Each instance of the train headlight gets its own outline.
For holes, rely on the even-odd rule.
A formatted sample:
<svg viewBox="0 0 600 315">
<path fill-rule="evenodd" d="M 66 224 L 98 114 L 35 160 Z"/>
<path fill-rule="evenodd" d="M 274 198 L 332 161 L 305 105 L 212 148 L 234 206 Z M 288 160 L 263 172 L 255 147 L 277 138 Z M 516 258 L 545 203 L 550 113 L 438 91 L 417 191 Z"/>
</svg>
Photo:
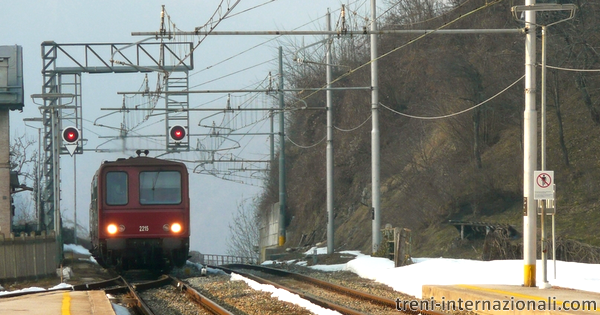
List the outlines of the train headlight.
<svg viewBox="0 0 600 315">
<path fill-rule="evenodd" d="M 175 233 L 177 233 L 181 232 L 182 228 L 180 224 L 179 223 L 175 223 L 171 225 L 171 231 Z"/>
<path fill-rule="evenodd" d="M 116 224 L 109 224 L 107 227 L 107 232 L 112 235 L 116 234 L 117 232 L 122 233 L 125 231 L 125 226 L 123 225 L 122 224 L 117 226 Z"/>
<path fill-rule="evenodd" d="M 117 225 L 113 224 L 109 224 L 111 225 L 108 225 L 107 230 L 109 234 L 113 234 L 117 233 L 118 229 Z"/>
</svg>

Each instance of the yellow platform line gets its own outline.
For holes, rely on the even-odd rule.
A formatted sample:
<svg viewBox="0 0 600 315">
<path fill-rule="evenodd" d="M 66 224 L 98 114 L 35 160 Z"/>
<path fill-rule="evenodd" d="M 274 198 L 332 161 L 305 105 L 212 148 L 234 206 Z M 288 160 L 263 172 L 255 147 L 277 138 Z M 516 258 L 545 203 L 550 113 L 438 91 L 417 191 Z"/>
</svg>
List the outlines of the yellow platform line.
<svg viewBox="0 0 600 315">
<path fill-rule="evenodd" d="M 497 293 L 506 295 L 514 297 L 517 297 L 530 300 L 544 301 L 548 301 L 548 298 L 538 296 L 522 294 L 513 292 L 496 289 L 480 287 L 469 285 L 461 284 L 456 286 L 467 289 Z M 559 300 L 551 300 L 557 305 L 563 307 L 566 302 Z M 582 309 L 579 311 L 591 311 L 600 312 L 598 309 L 592 310 L 588 310 Z M 569 302 L 569 306 L 571 305 Z"/>
<path fill-rule="evenodd" d="M 62 307 L 61 312 L 62 310 L 62 315 L 71 315 L 70 310 L 70 304 L 71 299 L 70 294 L 69 292 L 64 292 L 66 293 L 63 293 Z"/>
</svg>

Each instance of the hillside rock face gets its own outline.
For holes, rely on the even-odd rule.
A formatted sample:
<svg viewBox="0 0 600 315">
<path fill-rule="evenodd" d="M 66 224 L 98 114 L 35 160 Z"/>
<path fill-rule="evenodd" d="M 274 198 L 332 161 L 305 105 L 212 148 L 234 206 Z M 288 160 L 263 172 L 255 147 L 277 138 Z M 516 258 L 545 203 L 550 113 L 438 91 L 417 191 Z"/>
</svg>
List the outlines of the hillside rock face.
<svg viewBox="0 0 600 315">
<path fill-rule="evenodd" d="M 524 62 L 524 38 L 522 34 L 466 34 L 462 35 L 381 35 L 379 43 L 379 61 L 380 105 L 379 109 L 382 224 L 412 229 L 413 255 L 477 256 L 478 246 L 456 242 L 459 235 L 455 229 L 445 223 L 452 219 L 510 224 L 522 230 Z M 594 245 L 600 245 L 600 226 L 593 214 L 600 210 L 597 192 L 600 185 L 600 122 L 596 119 L 600 110 L 600 72 L 568 71 L 564 69 L 600 69 L 600 59 L 593 48 L 600 45 L 600 6 L 589 5 L 592 1 L 579 1 L 580 9 L 574 20 L 552 26 L 547 46 L 549 68 L 547 82 L 547 168 L 554 170 L 557 184 L 557 234 Z M 348 90 L 333 92 L 334 134 L 334 179 L 335 249 L 359 249 L 366 253 L 371 251 L 371 97 L 369 91 Z M 287 137 L 293 141 L 286 143 L 288 248 L 326 241 L 327 214 L 326 196 L 326 112 L 321 110 L 299 110 L 288 113 Z M 397 29 L 435 29 L 439 27 L 469 29 L 514 29 L 522 27 L 510 14 L 510 2 L 456 1 L 453 7 L 434 6 L 415 15 L 405 6 L 391 10 L 380 28 Z M 353 71 L 343 67 L 335 68 L 335 87 L 370 86 L 368 61 L 368 41 L 335 41 L 335 64 L 348 65 Z M 324 86 L 324 67 L 313 67 L 311 71 L 290 71 L 286 78 L 296 87 Z M 277 166 L 273 166 L 262 200 L 263 206 L 277 201 Z M 311 107 L 325 107 L 325 92 L 305 93 L 294 95 Z M 562 17 L 561 12 L 538 16 L 538 24 Z M 413 16 L 423 17 L 421 24 L 405 24 Z M 352 49 L 356 52 L 350 57 L 341 53 Z M 393 3 L 432 2 L 400 0 Z"/>
</svg>

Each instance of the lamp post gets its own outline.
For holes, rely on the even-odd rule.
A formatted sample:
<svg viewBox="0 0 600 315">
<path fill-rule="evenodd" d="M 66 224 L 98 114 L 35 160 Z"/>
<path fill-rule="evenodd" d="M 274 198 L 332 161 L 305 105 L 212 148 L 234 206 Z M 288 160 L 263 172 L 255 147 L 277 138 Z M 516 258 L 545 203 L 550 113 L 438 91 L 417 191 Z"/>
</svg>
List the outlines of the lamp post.
<svg viewBox="0 0 600 315">
<path fill-rule="evenodd" d="M 529 24 L 541 27 L 542 53 L 541 90 L 541 170 L 546 170 L 546 47 L 547 27 L 569 20 L 573 18 L 577 7 L 573 4 L 535 4 L 535 0 L 532 4 L 513 6 L 511 10 L 515 19 Z M 524 191 L 525 197 L 530 199 L 525 201 L 525 211 L 526 216 L 524 220 L 524 248 L 523 252 L 525 268 L 525 281 L 524 285 L 530 287 L 535 286 L 535 259 L 536 255 L 535 236 L 536 231 L 535 226 L 537 212 L 531 199 L 531 190 L 533 177 L 533 168 L 524 167 Z M 539 288 L 549 288 L 550 286 L 547 280 L 547 255 L 545 245 L 546 240 L 545 221 L 546 200 L 541 201 L 541 237 L 542 269 L 543 281 Z M 541 11 L 570 11 L 569 17 L 544 25 L 535 24 L 535 15 L 526 14 Z M 535 130 L 537 129 L 536 122 L 533 118 L 525 128 L 531 128 L 525 132 L 526 140 L 529 134 L 529 139 L 534 141 L 525 142 L 531 146 L 524 148 L 524 155 L 526 160 L 535 158 L 536 154 L 536 149 L 531 142 L 536 142 Z M 526 61 L 535 61 L 535 53 L 533 49 L 526 51 Z M 535 104 L 530 104 L 532 107 L 527 106 L 527 99 L 526 102 L 526 113 L 529 108 L 533 108 L 532 112 L 535 113 Z M 525 20 L 522 20 L 518 17 L 521 12 L 526 12 Z M 528 166 L 535 165 L 535 160 L 532 160 Z M 528 48 L 535 47 L 535 42 L 532 43 Z M 530 76 L 528 80 L 534 80 L 535 76 Z M 525 65 L 531 67 L 535 66 L 530 63 Z M 530 33 L 528 36 L 536 35 Z M 525 92 L 531 93 L 534 91 L 527 91 Z M 531 36 L 527 38 L 531 41 Z M 528 81 L 533 86 L 535 84 Z"/>
</svg>

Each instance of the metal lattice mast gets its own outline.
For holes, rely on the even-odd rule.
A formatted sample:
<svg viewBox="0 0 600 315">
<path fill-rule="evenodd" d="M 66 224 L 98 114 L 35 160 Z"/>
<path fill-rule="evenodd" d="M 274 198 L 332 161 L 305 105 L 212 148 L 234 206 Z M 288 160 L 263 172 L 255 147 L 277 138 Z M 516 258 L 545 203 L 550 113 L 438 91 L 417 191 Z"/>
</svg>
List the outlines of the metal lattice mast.
<svg viewBox="0 0 600 315">
<path fill-rule="evenodd" d="M 189 133 L 189 111 L 187 110 L 189 107 L 189 93 L 186 93 L 189 89 L 188 72 L 178 72 L 177 75 L 173 74 L 169 75 L 166 79 L 165 90 L 172 93 L 167 93 L 165 97 L 166 115 L 166 130 L 170 130 L 170 128 L 176 125 L 183 126 Z M 184 151 L 189 149 L 189 137 L 185 137 L 182 141 L 176 142 L 167 134 L 165 134 L 167 143 L 167 151 Z M 175 93 L 179 91 L 182 93 Z"/>
<path fill-rule="evenodd" d="M 50 97 L 59 94 L 58 85 L 58 79 L 55 71 L 57 55 L 55 47 L 51 46 L 49 47 L 42 43 L 42 54 L 43 68 L 42 72 L 43 78 L 42 94 L 44 98 L 43 103 L 44 106 L 42 110 L 44 134 L 43 143 L 44 152 L 43 167 L 43 183 L 42 204 L 39 210 L 39 214 L 46 230 L 53 230 L 55 222 L 54 215 L 56 208 L 55 200 L 59 200 L 60 196 L 55 192 L 55 178 L 61 176 L 58 174 L 60 168 L 56 166 L 56 161 L 53 156 L 58 153 L 54 149 L 54 145 L 57 140 L 57 133 L 59 129 L 57 117 L 59 113 L 54 110 L 58 104 L 58 96 Z"/>
<path fill-rule="evenodd" d="M 175 73 L 182 72 L 186 74 L 177 78 L 181 85 L 171 84 L 171 88 L 180 91 L 187 89 L 188 72 L 193 69 L 193 59 L 183 60 L 175 51 L 192 50 L 192 42 L 116 44 L 118 43 L 96 44 L 58 44 L 52 41 L 42 42 L 41 48 L 43 67 L 42 72 L 43 78 L 42 95 L 31 95 L 43 99 L 42 115 L 44 134 L 42 142 L 44 150 L 42 196 L 38 214 L 45 230 L 55 230 L 60 234 L 60 155 L 68 152 L 63 146 L 60 133 L 65 124 L 74 126 L 83 132 L 82 123 L 82 104 L 81 73 L 118 73 L 157 72 Z M 188 97 L 177 94 L 167 106 L 177 106 L 187 117 Z M 173 61 L 173 65 L 166 65 L 157 61 L 163 59 L 156 57 L 156 53 Z M 74 153 L 82 153 L 83 149 L 80 143 Z M 182 150 L 187 150 L 187 146 L 179 146 Z M 155 62 L 144 66 L 144 62 Z M 175 115 L 176 119 L 180 119 L 179 115 Z"/>
<path fill-rule="evenodd" d="M 67 149 L 61 148 L 60 131 L 65 124 L 74 126 L 81 130 L 82 125 L 81 88 L 81 73 L 67 73 L 56 69 L 59 45 L 53 42 L 42 42 L 43 80 L 42 92 L 43 104 L 42 112 L 43 118 L 44 132 L 43 145 L 44 149 L 43 170 L 43 184 L 42 205 L 39 210 L 39 215 L 46 230 L 56 230 L 59 234 L 60 188 L 56 183 L 60 183 L 60 154 L 65 154 Z M 78 147 L 75 153 L 82 153 L 82 148 Z"/>
</svg>

